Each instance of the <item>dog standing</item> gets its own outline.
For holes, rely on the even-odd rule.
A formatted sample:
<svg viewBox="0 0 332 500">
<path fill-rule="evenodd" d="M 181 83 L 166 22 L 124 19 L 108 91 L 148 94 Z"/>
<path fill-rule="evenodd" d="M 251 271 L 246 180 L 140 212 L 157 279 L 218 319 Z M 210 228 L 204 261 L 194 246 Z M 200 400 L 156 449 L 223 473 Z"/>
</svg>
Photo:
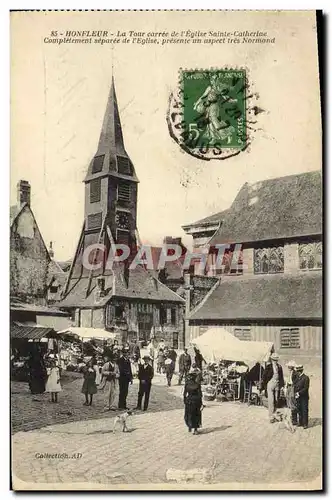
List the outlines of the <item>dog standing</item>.
<svg viewBox="0 0 332 500">
<path fill-rule="evenodd" d="M 134 413 L 130 410 L 127 410 L 127 411 L 115 417 L 113 425 L 113 434 L 115 431 L 116 425 L 119 423 L 122 427 L 122 432 L 128 432 L 129 430 L 127 425 L 127 421 L 128 417 L 132 415 Z"/>
</svg>

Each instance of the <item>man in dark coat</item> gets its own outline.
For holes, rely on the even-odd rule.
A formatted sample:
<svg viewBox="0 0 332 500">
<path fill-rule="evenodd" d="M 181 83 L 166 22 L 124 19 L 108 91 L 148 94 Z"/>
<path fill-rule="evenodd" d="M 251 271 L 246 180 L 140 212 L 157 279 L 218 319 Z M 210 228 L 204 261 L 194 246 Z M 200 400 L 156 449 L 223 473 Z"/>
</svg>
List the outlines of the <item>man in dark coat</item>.
<svg viewBox="0 0 332 500">
<path fill-rule="evenodd" d="M 200 351 L 195 347 L 194 346 L 195 358 L 194 356 L 196 366 L 202 371 L 202 366 L 205 361 Z"/>
<path fill-rule="evenodd" d="M 129 357 L 129 349 L 124 347 L 122 354 L 118 360 L 119 374 L 119 400 L 118 409 L 128 409 L 126 399 L 127 399 L 129 384 L 132 384 L 133 378 L 131 367 L 131 363 Z"/>
<path fill-rule="evenodd" d="M 170 388 L 171 384 L 171 382 L 175 369 L 175 364 L 177 356 L 175 350 L 166 346 L 165 349 L 165 359 L 166 357 L 165 364 L 165 372 L 166 376 L 167 384 Z"/>
<path fill-rule="evenodd" d="M 303 426 L 304 430 L 308 428 L 309 399 L 309 390 L 310 380 L 308 376 L 304 374 L 302 365 L 296 365 L 296 371 L 298 375 L 296 379 L 295 378 L 294 388 L 297 410 L 299 417 L 298 426 Z"/>
<path fill-rule="evenodd" d="M 188 353 L 188 352 L 187 348 L 185 348 L 183 353 L 180 355 L 179 360 L 179 377 L 178 384 L 181 385 L 183 377 L 186 377 L 190 370 L 191 366 L 191 357 Z"/>
<path fill-rule="evenodd" d="M 138 400 L 136 409 L 141 411 L 142 407 L 142 400 L 144 394 L 144 404 L 143 409 L 145 412 L 148 408 L 150 394 L 153 376 L 154 376 L 154 372 L 153 368 L 150 364 L 151 358 L 147 355 L 143 357 L 143 363 L 139 364 L 138 373 L 139 385 Z"/>
<path fill-rule="evenodd" d="M 271 359 L 271 363 L 267 365 L 266 369 L 264 370 L 262 382 L 262 390 L 264 390 L 267 395 L 268 401 L 268 409 L 270 422 L 272 423 L 276 420 L 274 414 L 278 404 L 280 394 L 280 390 L 284 385 L 284 380 L 282 366 L 278 363 L 279 357 L 276 353 L 273 353 L 270 358 Z"/>
</svg>

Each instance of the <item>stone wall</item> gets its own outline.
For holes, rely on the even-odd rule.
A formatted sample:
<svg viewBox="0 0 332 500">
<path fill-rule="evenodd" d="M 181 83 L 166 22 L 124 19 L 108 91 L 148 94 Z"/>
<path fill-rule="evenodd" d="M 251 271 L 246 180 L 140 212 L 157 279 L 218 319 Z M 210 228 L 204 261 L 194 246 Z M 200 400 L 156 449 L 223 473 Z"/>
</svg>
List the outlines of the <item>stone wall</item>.
<svg viewBox="0 0 332 500">
<path fill-rule="evenodd" d="M 11 227 L 10 242 L 10 294 L 27 302 L 31 302 L 46 303 L 47 293 L 48 268 L 50 262 L 50 258 L 37 225 L 30 209 L 27 205 L 18 216 Z"/>
</svg>

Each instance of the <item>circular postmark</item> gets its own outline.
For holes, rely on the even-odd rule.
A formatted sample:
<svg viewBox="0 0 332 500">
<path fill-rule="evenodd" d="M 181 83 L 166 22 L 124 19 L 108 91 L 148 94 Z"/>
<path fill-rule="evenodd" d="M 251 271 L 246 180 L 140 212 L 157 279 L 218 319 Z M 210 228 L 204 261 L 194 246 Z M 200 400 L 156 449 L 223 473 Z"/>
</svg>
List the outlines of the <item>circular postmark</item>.
<svg viewBox="0 0 332 500">
<path fill-rule="evenodd" d="M 248 70 L 244 68 L 226 69 L 191 69 L 187 70 L 181 69 L 178 88 L 170 95 L 167 116 L 167 122 L 170 135 L 185 152 L 197 158 L 205 160 L 224 159 L 237 155 L 249 147 L 251 140 L 251 132 L 254 128 L 256 121 L 253 117 L 263 110 L 257 106 L 258 94 L 253 93 L 248 80 Z"/>
</svg>

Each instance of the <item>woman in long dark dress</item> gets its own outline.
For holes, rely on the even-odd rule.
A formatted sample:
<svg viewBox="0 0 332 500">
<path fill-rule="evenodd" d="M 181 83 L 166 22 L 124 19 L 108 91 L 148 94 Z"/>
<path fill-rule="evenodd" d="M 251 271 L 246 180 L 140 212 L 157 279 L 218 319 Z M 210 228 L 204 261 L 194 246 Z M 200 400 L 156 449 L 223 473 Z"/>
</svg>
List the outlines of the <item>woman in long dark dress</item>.
<svg viewBox="0 0 332 500">
<path fill-rule="evenodd" d="M 92 358 L 88 363 L 83 372 L 84 380 L 81 392 L 85 395 L 85 402 L 82 404 L 85 406 L 92 406 L 93 395 L 97 393 L 96 376 L 96 372 L 94 368 L 94 362 Z"/>
<path fill-rule="evenodd" d="M 47 376 L 47 372 L 43 358 L 40 349 L 37 348 L 31 352 L 28 360 L 29 384 L 30 391 L 32 395 L 39 395 L 45 393 L 45 387 Z M 39 401 L 38 399 L 34 398 L 34 400 Z"/>
<path fill-rule="evenodd" d="M 197 373 L 189 373 L 186 380 L 184 388 L 184 398 L 185 410 L 184 419 L 187 426 L 189 432 L 194 431 L 193 434 L 198 434 L 197 430 L 202 424 L 201 410 L 202 408 L 202 397 L 201 386 L 197 379 Z"/>
</svg>

